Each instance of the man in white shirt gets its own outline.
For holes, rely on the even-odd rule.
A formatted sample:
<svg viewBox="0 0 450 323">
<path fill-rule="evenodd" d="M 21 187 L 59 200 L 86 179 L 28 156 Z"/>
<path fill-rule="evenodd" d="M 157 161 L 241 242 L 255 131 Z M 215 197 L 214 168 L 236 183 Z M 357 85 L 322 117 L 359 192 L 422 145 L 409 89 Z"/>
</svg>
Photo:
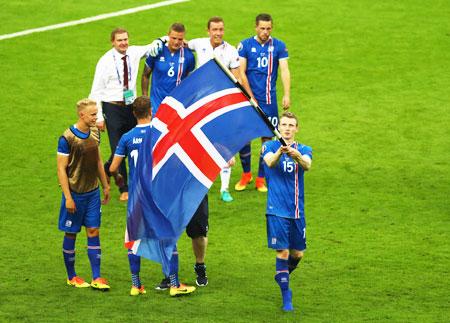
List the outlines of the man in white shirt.
<svg viewBox="0 0 450 323">
<path fill-rule="evenodd" d="M 222 18 L 216 16 L 209 19 L 207 23 L 207 30 L 209 37 L 192 39 L 188 43 L 188 47 L 197 53 L 197 68 L 204 64 L 215 57 L 226 67 L 230 70 L 237 79 L 240 80 L 239 66 L 240 66 L 239 56 L 236 48 L 223 40 L 224 32 L 224 22 Z M 195 270 L 197 274 L 197 285 L 201 286 L 207 284 L 206 273 L 206 267 L 204 261 L 208 241 L 206 236 L 194 237 L 192 241 L 196 262 Z M 221 199 L 225 202 L 230 202 L 233 200 L 229 192 L 229 185 L 231 174 L 231 167 L 235 162 L 234 156 L 229 162 L 229 166 L 222 169 L 220 174 L 221 180 Z M 188 224 L 187 231 L 192 226 L 194 221 Z"/>
<path fill-rule="evenodd" d="M 197 68 L 201 66 L 216 56 L 223 65 L 227 67 L 238 80 L 240 80 L 239 66 L 240 66 L 239 56 L 236 48 L 223 40 L 224 32 L 224 22 L 222 18 L 217 16 L 209 19 L 207 25 L 207 30 L 209 37 L 192 39 L 188 43 L 188 47 L 196 52 L 197 56 Z M 233 200 L 229 192 L 229 185 L 231 174 L 231 167 L 235 162 L 234 157 L 230 162 L 230 166 L 222 169 L 220 176 L 221 176 L 221 199 L 226 202 L 230 202 Z"/>
<path fill-rule="evenodd" d="M 109 159 L 105 164 L 105 168 L 109 179 L 109 166 L 114 155 L 116 147 L 122 135 L 132 129 L 136 124 L 136 120 L 132 113 L 132 104 L 136 96 L 136 83 L 140 61 L 144 57 L 148 56 L 148 52 L 152 45 L 140 46 L 129 46 L 128 32 L 124 29 L 120 28 L 115 28 L 111 34 L 111 43 L 113 48 L 106 52 L 100 59 L 97 64 L 93 84 L 89 98 L 96 101 L 98 108 L 97 127 L 103 132 L 105 128 L 105 120 L 108 133 L 111 151 L 111 155 Z M 121 201 L 128 201 L 127 171 L 125 162 L 123 161 L 119 168 L 119 172 L 124 179 L 124 183 L 119 189 L 121 193 L 120 198 Z"/>
</svg>

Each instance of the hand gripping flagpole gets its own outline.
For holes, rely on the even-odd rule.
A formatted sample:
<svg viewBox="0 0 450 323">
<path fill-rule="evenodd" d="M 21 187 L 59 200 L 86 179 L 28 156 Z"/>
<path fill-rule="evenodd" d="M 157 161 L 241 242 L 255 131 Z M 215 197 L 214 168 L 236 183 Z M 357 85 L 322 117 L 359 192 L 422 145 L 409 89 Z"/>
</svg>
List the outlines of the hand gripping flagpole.
<svg viewBox="0 0 450 323">
<path fill-rule="evenodd" d="M 261 108 L 249 94 L 245 88 L 242 85 L 230 71 L 230 70 L 223 65 L 215 56 L 214 60 L 221 69 L 230 79 L 242 92 L 246 97 L 249 101 L 253 107 L 269 128 L 281 143 L 283 146 L 287 146 L 286 142 L 282 137 L 279 131 L 273 125 L 270 121 L 267 116 Z"/>
</svg>

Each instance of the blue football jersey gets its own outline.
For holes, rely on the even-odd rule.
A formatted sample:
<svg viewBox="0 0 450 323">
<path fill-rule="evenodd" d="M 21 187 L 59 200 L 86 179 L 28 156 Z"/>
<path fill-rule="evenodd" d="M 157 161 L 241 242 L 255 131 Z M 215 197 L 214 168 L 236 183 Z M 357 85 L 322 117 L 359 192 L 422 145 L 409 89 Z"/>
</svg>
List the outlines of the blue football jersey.
<svg viewBox="0 0 450 323">
<path fill-rule="evenodd" d="M 139 147 L 142 142 L 145 135 L 148 130 L 149 132 L 151 128 L 150 124 L 142 124 L 138 125 L 126 133 L 122 136 L 115 151 L 115 155 L 122 157 L 128 157 L 129 174 L 129 178 L 130 186 L 133 179 L 135 169 L 138 158 L 138 151 Z"/>
<path fill-rule="evenodd" d="M 276 102 L 276 84 L 278 73 L 279 60 L 288 59 L 288 51 L 283 41 L 270 37 L 266 43 L 261 44 L 256 40 L 256 36 L 243 40 L 238 46 L 238 50 L 239 56 L 245 58 L 247 61 L 247 65 L 246 74 L 253 93 L 256 99 L 267 104 L 271 104 L 272 102 Z"/>
<path fill-rule="evenodd" d="M 158 108 L 164 98 L 195 68 L 195 58 L 191 50 L 187 48 L 183 48 L 172 54 L 167 46 L 163 46 L 162 52 L 156 57 L 149 56 L 146 60 L 146 66 L 152 69 L 152 76 L 150 96 L 152 111 L 152 115 L 156 114 Z"/>
<path fill-rule="evenodd" d="M 304 218 L 304 171 L 300 165 L 296 163 L 291 157 L 286 154 L 282 154 L 278 164 L 271 168 L 265 164 L 265 175 L 268 186 L 267 206 L 266 213 L 269 214 L 287 218 Z M 281 144 L 279 141 L 269 141 L 264 143 L 262 150 L 263 157 L 270 152 L 274 153 L 280 148 Z M 293 143 L 291 146 L 296 148 L 303 155 L 308 155 L 312 160 L 312 148 L 308 146 L 297 143 Z"/>
</svg>

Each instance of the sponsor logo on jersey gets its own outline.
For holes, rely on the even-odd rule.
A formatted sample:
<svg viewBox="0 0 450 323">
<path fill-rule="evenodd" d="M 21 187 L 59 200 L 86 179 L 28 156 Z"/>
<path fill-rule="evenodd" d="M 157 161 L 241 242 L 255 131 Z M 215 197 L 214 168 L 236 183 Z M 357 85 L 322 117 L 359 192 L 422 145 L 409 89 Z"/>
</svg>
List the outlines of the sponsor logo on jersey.
<svg viewBox="0 0 450 323">
<path fill-rule="evenodd" d="M 185 59 L 184 57 L 180 57 L 178 63 L 180 64 L 184 63 Z"/>
<path fill-rule="evenodd" d="M 163 56 L 161 56 L 159 60 L 159 61 L 164 62 L 165 62 L 165 57 Z"/>
<path fill-rule="evenodd" d="M 256 49 L 257 48 L 253 47 L 251 48 L 251 52 L 256 53 Z"/>
<path fill-rule="evenodd" d="M 269 46 L 268 49 L 269 52 L 273 52 L 274 50 L 274 46 Z"/>
</svg>

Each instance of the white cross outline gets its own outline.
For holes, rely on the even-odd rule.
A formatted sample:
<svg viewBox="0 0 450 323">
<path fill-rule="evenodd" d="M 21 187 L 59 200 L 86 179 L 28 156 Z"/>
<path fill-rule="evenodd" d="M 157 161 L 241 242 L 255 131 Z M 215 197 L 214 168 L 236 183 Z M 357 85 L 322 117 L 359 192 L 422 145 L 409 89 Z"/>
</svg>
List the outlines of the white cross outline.
<svg viewBox="0 0 450 323">
<path fill-rule="evenodd" d="M 222 115 L 231 111 L 250 105 L 248 101 L 246 100 L 242 102 L 225 106 L 213 112 L 201 120 L 191 128 L 191 132 L 208 153 L 220 169 L 228 165 L 227 163 L 208 138 L 201 129 L 205 124 Z M 183 148 L 177 142 L 168 149 L 161 160 L 153 168 L 153 172 L 152 181 L 156 177 L 159 171 L 171 156 L 175 154 L 196 179 L 206 187 L 210 188 L 213 182 L 207 177 L 203 173 L 192 160 Z M 242 92 L 236 88 L 229 88 L 206 96 L 186 108 L 181 102 L 172 97 L 166 97 L 162 103 L 166 103 L 169 107 L 176 111 L 178 115 L 182 120 L 207 103 L 218 99 L 226 95 Z M 169 133 L 168 129 L 166 124 L 157 118 L 152 119 L 152 126 L 162 133 L 153 147 L 153 151 L 157 146 L 161 139 Z"/>
</svg>

